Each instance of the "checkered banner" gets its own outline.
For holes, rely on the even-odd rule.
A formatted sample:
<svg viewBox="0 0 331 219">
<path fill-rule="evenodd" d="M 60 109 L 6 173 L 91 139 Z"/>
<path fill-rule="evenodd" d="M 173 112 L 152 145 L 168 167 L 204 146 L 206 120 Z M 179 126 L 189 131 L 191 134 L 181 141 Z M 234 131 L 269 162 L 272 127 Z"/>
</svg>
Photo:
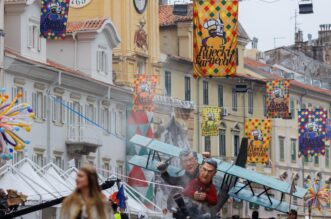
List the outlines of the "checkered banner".
<svg viewBox="0 0 331 219">
<path fill-rule="evenodd" d="M 299 157 L 303 155 L 306 156 L 312 156 L 321 154 L 323 155 L 325 154 L 326 128 L 326 123 L 327 111 L 324 109 L 317 109 L 313 110 L 307 109 L 299 111 L 298 121 L 299 127 Z"/>
<path fill-rule="evenodd" d="M 247 162 L 252 163 L 267 163 L 269 160 L 269 156 L 268 151 L 270 146 L 272 126 L 271 123 L 271 119 L 246 119 L 245 122 L 245 135 L 249 140 L 247 159 Z"/>
<path fill-rule="evenodd" d="M 47 39 L 62 39 L 65 37 L 68 17 L 69 7 L 69 1 L 71 0 L 41 0 L 41 9 L 40 30 L 40 35 Z"/>
<path fill-rule="evenodd" d="M 194 67 L 194 71 L 193 75 L 195 78 L 235 76 L 236 72 L 237 56 L 236 50 L 237 46 L 238 18 L 238 0 L 230 0 L 232 1 L 224 0 L 194 0 L 193 18 L 194 30 L 194 51 L 193 55 Z"/>
<path fill-rule="evenodd" d="M 267 107 L 267 116 L 270 118 L 281 118 L 285 119 L 290 118 L 289 107 L 289 90 L 290 82 L 287 80 L 273 80 L 275 81 L 270 81 L 266 83 L 267 97 L 266 105 Z"/>
<path fill-rule="evenodd" d="M 218 136 L 219 134 L 219 125 L 221 121 L 221 108 L 219 107 L 203 107 L 202 110 L 202 122 L 201 124 L 202 136 Z"/>
<path fill-rule="evenodd" d="M 133 102 L 133 106 L 132 110 L 135 111 L 142 111 L 153 112 L 154 110 L 154 99 L 155 91 L 157 80 L 157 76 L 153 75 L 147 75 L 137 74 L 136 76 L 135 74 L 134 85 Z"/>
</svg>

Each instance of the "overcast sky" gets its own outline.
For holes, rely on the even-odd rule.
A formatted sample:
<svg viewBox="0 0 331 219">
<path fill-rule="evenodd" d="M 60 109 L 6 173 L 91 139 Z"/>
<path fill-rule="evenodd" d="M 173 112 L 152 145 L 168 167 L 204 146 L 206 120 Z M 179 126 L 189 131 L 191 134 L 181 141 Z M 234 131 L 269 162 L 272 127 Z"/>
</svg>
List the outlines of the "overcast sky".
<svg viewBox="0 0 331 219">
<path fill-rule="evenodd" d="M 259 39 L 258 48 L 261 50 L 266 50 L 274 48 L 274 37 L 281 38 L 276 40 L 276 46 L 289 45 L 294 43 L 294 19 L 295 9 L 298 9 L 298 0 L 244 0 L 239 3 L 239 19 L 241 23 L 250 37 L 251 38 L 256 37 Z M 298 27 L 303 31 L 304 39 L 307 40 L 307 34 L 310 33 L 313 35 L 313 39 L 317 37 L 320 24 L 327 24 L 331 23 L 331 0 L 313 0 L 314 13 L 306 15 L 298 15 L 297 20 L 299 24 Z"/>
</svg>

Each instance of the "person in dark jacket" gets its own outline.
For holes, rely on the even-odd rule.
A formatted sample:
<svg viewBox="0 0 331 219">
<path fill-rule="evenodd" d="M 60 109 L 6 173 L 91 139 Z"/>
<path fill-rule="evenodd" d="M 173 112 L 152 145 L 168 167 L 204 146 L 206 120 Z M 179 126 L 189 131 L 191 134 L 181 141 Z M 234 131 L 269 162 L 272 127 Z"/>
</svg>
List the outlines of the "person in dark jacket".
<svg viewBox="0 0 331 219">
<path fill-rule="evenodd" d="M 7 200 L 7 196 L 6 192 L 2 189 L 0 189 L 0 216 L 4 216 L 6 212 L 8 207 Z"/>
<path fill-rule="evenodd" d="M 189 150 L 184 150 L 180 153 L 179 157 L 181 165 L 185 172 L 184 175 L 175 177 L 176 176 L 170 176 L 165 167 L 165 169 L 161 169 L 160 167 L 165 165 L 165 163 L 164 162 L 160 162 L 156 167 L 160 170 L 162 179 L 167 183 L 171 185 L 177 186 L 181 186 L 184 188 L 194 179 L 198 176 L 199 171 L 199 167 L 198 160 L 196 152 L 193 152 Z"/>
</svg>

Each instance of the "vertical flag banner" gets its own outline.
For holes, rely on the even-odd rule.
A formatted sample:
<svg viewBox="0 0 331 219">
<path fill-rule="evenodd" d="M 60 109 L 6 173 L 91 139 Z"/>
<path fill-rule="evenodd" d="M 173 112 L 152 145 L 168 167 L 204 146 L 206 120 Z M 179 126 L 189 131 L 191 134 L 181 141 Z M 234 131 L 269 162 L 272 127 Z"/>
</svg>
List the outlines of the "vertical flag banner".
<svg viewBox="0 0 331 219">
<path fill-rule="evenodd" d="M 219 132 L 219 130 L 218 130 L 221 118 L 221 108 L 217 107 L 203 107 L 202 110 L 202 122 L 201 124 L 202 136 L 218 136 Z"/>
<path fill-rule="evenodd" d="M 326 121 L 327 113 L 326 109 L 317 109 L 313 110 L 307 109 L 299 111 L 298 121 L 299 125 L 299 157 L 302 155 L 306 156 L 313 155 L 325 154 Z"/>
<path fill-rule="evenodd" d="M 41 7 L 40 30 L 40 35 L 47 39 L 62 39 L 65 37 L 66 33 L 66 29 L 68 17 L 69 7 L 69 1 L 71 0 L 41 0 Z"/>
<path fill-rule="evenodd" d="M 248 149 L 247 162 L 252 163 L 264 163 L 268 162 L 269 158 L 268 151 L 270 146 L 271 136 L 271 132 L 272 128 L 271 123 L 271 119 L 246 119 L 245 122 L 245 134 L 247 138 L 248 136 L 249 142 Z"/>
<path fill-rule="evenodd" d="M 193 53 L 194 71 L 193 76 L 196 78 L 233 76 L 236 74 L 237 56 L 237 50 L 236 52 L 237 44 L 238 22 L 238 0 L 233 0 L 229 1 L 225 0 L 211 0 L 207 1 L 201 0 L 194 0 L 193 17 L 194 32 Z"/>
<path fill-rule="evenodd" d="M 133 102 L 133 106 L 132 110 L 135 111 L 144 111 L 153 112 L 154 110 L 154 101 L 155 89 L 157 81 L 157 77 L 154 75 L 143 75 L 137 74 L 139 75 L 135 75 L 134 84 Z"/>
<path fill-rule="evenodd" d="M 267 97 L 266 105 L 267 107 L 267 116 L 271 118 L 281 118 L 285 119 L 290 117 L 289 108 L 289 88 L 290 82 L 287 80 L 273 80 L 275 81 L 270 81 L 266 83 Z"/>
</svg>

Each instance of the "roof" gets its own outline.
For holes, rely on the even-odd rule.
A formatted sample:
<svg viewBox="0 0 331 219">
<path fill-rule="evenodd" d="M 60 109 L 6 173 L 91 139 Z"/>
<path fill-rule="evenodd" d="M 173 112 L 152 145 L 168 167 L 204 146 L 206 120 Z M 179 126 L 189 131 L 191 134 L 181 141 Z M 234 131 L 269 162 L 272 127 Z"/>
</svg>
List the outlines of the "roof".
<svg viewBox="0 0 331 219">
<path fill-rule="evenodd" d="M 71 33 L 79 31 L 96 31 L 100 29 L 103 25 L 106 22 L 107 18 L 93 18 L 95 19 L 91 19 L 79 21 L 69 21 L 67 25 L 67 30 L 66 28 L 67 33 Z"/>
<path fill-rule="evenodd" d="M 272 70 L 276 70 L 277 68 L 270 66 L 270 65 L 259 62 L 258 61 L 247 58 L 244 59 L 245 67 L 246 67 L 262 75 L 267 79 L 283 79 L 280 76 L 271 72 L 266 71 L 267 67 L 268 68 Z M 290 83 L 295 86 L 306 90 L 312 91 L 323 94 L 331 96 L 331 91 L 326 89 L 324 89 L 310 85 L 305 84 L 295 80 L 291 80 Z"/>
<path fill-rule="evenodd" d="M 159 25 L 162 27 L 166 26 L 170 26 L 174 25 L 178 22 L 193 21 L 193 4 L 188 4 L 188 11 L 187 16 L 179 16 L 173 15 L 173 5 L 160 5 L 159 8 Z"/>
</svg>

